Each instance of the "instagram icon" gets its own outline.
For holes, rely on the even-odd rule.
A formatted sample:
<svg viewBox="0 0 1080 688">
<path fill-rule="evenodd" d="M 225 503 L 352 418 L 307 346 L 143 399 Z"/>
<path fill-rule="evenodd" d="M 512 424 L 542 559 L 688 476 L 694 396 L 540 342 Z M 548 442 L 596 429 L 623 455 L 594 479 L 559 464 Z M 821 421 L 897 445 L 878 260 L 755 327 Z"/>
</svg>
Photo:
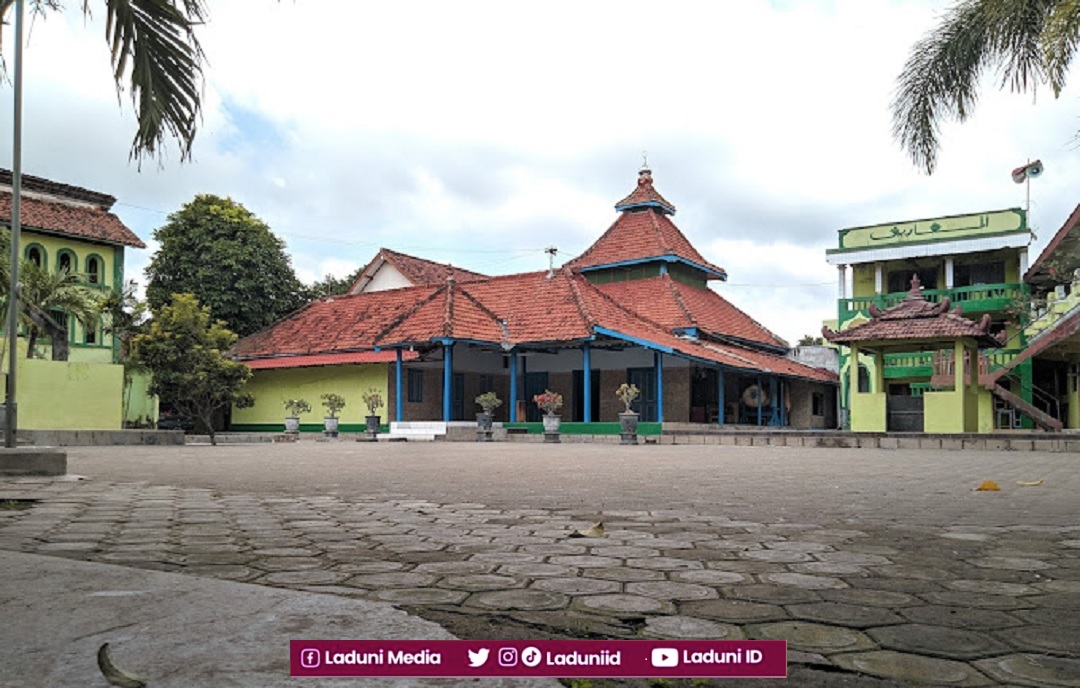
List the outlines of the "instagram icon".
<svg viewBox="0 0 1080 688">
<path fill-rule="evenodd" d="M 499 665 L 505 667 L 512 667 L 517 665 L 518 661 L 518 652 L 516 648 L 512 647 L 504 647 L 499 650 L 498 657 Z"/>
<path fill-rule="evenodd" d="M 315 649 L 308 648 L 301 650 L 300 654 L 301 660 L 301 666 L 305 668 L 316 668 L 320 666 L 321 662 L 319 651 Z"/>
</svg>

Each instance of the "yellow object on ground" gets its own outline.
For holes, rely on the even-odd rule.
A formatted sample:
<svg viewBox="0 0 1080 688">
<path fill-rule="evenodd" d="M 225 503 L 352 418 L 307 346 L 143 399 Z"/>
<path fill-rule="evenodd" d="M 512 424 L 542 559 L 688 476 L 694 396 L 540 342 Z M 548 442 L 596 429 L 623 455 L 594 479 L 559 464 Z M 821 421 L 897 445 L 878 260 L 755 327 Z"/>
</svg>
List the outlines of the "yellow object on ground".
<svg viewBox="0 0 1080 688">
<path fill-rule="evenodd" d="M 977 487 L 973 489 L 976 491 L 1000 491 L 1000 486 L 995 482 L 991 480 L 985 480 Z"/>
</svg>

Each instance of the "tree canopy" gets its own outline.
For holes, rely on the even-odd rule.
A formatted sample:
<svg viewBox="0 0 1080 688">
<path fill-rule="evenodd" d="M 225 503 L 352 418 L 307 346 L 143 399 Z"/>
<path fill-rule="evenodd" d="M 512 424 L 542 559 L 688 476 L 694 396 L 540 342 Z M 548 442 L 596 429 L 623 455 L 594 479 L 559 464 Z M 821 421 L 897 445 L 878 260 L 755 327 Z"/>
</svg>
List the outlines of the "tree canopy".
<svg viewBox="0 0 1080 688">
<path fill-rule="evenodd" d="M 953 119 L 963 122 L 971 115 L 978 100 L 980 79 L 987 72 L 996 70 L 1001 79 L 1001 88 L 1008 87 L 1015 92 L 1027 92 L 1047 83 L 1056 97 L 1064 86 L 1080 35 L 1080 0 L 960 0 L 945 13 L 939 25 L 915 44 L 899 77 L 893 104 L 893 134 L 916 165 L 932 173 L 937 165 L 940 125 L 944 119 Z"/>
<path fill-rule="evenodd" d="M 195 34 L 195 27 L 205 22 L 207 14 L 202 0 L 107 0 L 103 3 L 106 17 L 105 38 L 110 50 L 114 79 L 119 93 L 129 89 L 137 120 L 137 130 L 129 153 L 134 160 L 158 154 L 168 134 L 179 143 L 182 160 L 189 159 L 201 110 L 202 68 L 205 57 Z M 31 10 L 40 13 L 63 10 L 60 0 L 29 0 Z M 15 0 L 0 0 L 0 19 L 6 24 Z M 93 2 L 82 0 L 83 15 L 90 16 Z"/>
<path fill-rule="evenodd" d="M 223 320 L 231 330 L 241 336 L 256 332 L 303 305 L 307 299 L 306 289 L 299 281 L 284 250 L 284 242 L 272 234 L 268 226 L 240 204 L 231 199 L 208 195 L 200 195 L 169 216 L 167 223 L 155 231 L 154 238 L 161 244 L 146 270 L 148 281 L 145 296 L 155 312 L 171 302 L 173 294 L 190 293 L 209 309 L 214 318 Z"/>
<path fill-rule="evenodd" d="M 233 406 L 245 407 L 253 404 L 252 396 L 241 391 L 251 374 L 250 368 L 229 359 L 228 352 L 238 337 L 226 328 L 222 321 L 212 321 L 209 308 L 199 306 L 197 299 L 192 294 L 176 294 L 169 304 L 156 311 L 147 332 L 133 337 L 132 354 L 134 360 L 151 372 L 152 380 L 149 391 L 170 403 L 183 416 L 199 419 L 208 430 L 212 444 L 216 443 L 214 428 L 214 415 Z"/>
</svg>

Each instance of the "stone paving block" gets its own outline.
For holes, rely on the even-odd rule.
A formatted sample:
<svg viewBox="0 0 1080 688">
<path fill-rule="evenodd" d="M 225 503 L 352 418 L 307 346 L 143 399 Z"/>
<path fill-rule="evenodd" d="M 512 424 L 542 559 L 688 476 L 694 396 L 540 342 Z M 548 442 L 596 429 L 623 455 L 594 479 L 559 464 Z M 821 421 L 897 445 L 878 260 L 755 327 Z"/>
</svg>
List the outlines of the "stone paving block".
<svg viewBox="0 0 1080 688">
<path fill-rule="evenodd" d="M 312 557 L 257 557 L 248 562 L 250 566 L 269 572 L 280 571 L 297 571 L 322 568 L 325 564 L 325 561 Z"/>
<path fill-rule="evenodd" d="M 670 557 L 655 557 L 651 558 L 633 558 L 626 560 L 625 564 L 630 567 L 666 571 L 673 571 L 695 569 L 701 569 L 705 566 L 700 562 L 689 559 L 685 559 Z"/>
<path fill-rule="evenodd" d="M 931 605 L 919 607 L 910 607 L 899 610 L 899 613 L 912 622 L 924 624 L 971 629 L 994 630 L 1012 627 L 1023 624 L 1019 619 L 1001 611 L 986 609 L 974 609 L 962 607 Z"/>
<path fill-rule="evenodd" d="M 428 573 L 440 575 L 491 574 L 496 568 L 495 564 L 473 561 L 443 561 L 441 562 L 429 562 L 416 565 L 412 570 L 418 573 Z"/>
<path fill-rule="evenodd" d="M 870 627 L 904 623 L 904 619 L 890 610 L 880 607 L 858 605 L 834 602 L 820 602 L 818 603 L 789 605 L 785 608 L 793 618 L 835 625 L 861 629 Z"/>
<path fill-rule="evenodd" d="M 575 598 L 573 604 L 575 608 L 583 611 L 616 616 L 650 614 L 671 614 L 675 612 L 675 607 L 671 602 L 650 597 L 628 594 L 601 594 Z"/>
<path fill-rule="evenodd" d="M 1038 571 L 1053 568 L 1053 564 L 1037 559 L 1018 557 L 984 557 L 971 560 L 970 563 L 976 566 L 984 568 L 1009 570 L 1012 571 Z"/>
<path fill-rule="evenodd" d="M 345 585 L 370 589 L 389 588 L 402 588 L 421 587 L 433 585 L 439 577 L 431 574 L 407 572 L 387 572 L 355 575 L 344 582 Z"/>
<path fill-rule="evenodd" d="M 996 635 L 1018 649 L 1069 655 L 1074 656 L 1080 656 L 1080 633 L 1075 625 L 1041 626 L 1026 626 L 998 631 Z"/>
<path fill-rule="evenodd" d="M 646 625 L 641 632 L 643 636 L 656 638 L 677 639 L 740 640 L 744 638 L 742 631 L 737 625 L 723 624 L 699 618 L 675 615 L 671 616 L 652 617 L 646 620 Z"/>
<path fill-rule="evenodd" d="M 768 549 L 743 551 L 738 554 L 741 558 L 772 563 L 794 563 L 815 561 L 811 554 L 795 551 L 789 551 Z"/>
<path fill-rule="evenodd" d="M 1020 598 L 1013 596 L 996 595 L 979 592 L 972 592 L 949 590 L 950 591 L 921 593 L 920 597 L 932 605 L 966 607 L 1004 610 L 1005 611 L 1028 608 L 1034 605 L 1026 598 Z"/>
<path fill-rule="evenodd" d="M 924 603 L 918 598 L 909 594 L 884 590 L 849 588 L 850 589 L 822 590 L 817 593 L 826 601 L 849 604 L 882 607 L 892 609 L 905 606 L 918 606 Z"/>
<path fill-rule="evenodd" d="M 893 650 L 960 660 L 971 660 L 1001 654 L 1010 650 L 1007 646 L 986 634 L 962 629 L 920 624 L 906 624 L 871 629 L 866 632 L 884 648 Z"/>
<path fill-rule="evenodd" d="M 666 581 L 644 581 L 626 583 L 625 588 L 626 593 L 668 600 L 693 600 L 708 599 L 718 597 L 718 593 L 714 588 L 696 584 Z"/>
<path fill-rule="evenodd" d="M 473 554 L 469 557 L 469 561 L 495 564 L 499 565 L 506 564 L 517 564 L 540 563 L 544 559 L 543 555 L 531 554 L 516 552 L 482 552 Z"/>
<path fill-rule="evenodd" d="M 966 663 L 886 650 L 863 652 L 840 655 L 833 658 L 837 665 L 849 670 L 889 679 L 899 680 L 915 685 L 954 686 L 967 688 L 990 685 L 994 683 Z"/>
<path fill-rule="evenodd" d="M 553 564 L 533 563 L 535 564 L 512 564 L 499 566 L 494 572 L 502 575 L 517 576 L 528 578 L 536 578 L 556 576 L 567 576 L 576 574 L 578 569 L 570 567 Z M 594 571 L 598 569 L 591 569 L 588 571 Z"/>
<path fill-rule="evenodd" d="M 821 601 L 821 597 L 814 591 L 791 586 L 760 584 L 753 584 L 749 585 L 733 585 L 727 596 L 731 598 L 782 605 L 817 602 Z"/>
<path fill-rule="evenodd" d="M 551 610 L 565 608 L 570 601 L 569 597 L 560 593 L 531 589 L 517 589 L 474 593 L 463 604 L 475 607 L 496 610 Z"/>
<path fill-rule="evenodd" d="M 974 662 L 975 667 L 989 676 L 1010 685 L 1039 686 L 1080 686 L 1080 659 L 1026 654 L 1015 654 L 1002 657 L 989 658 Z"/>
<path fill-rule="evenodd" d="M 1050 580 L 1036 583 L 1031 587 L 1044 591 L 1054 593 L 1063 593 L 1080 594 L 1080 581 L 1072 580 Z"/>
<path fill-rule="evenodd" d="M 348 574 L 343 574 L 322 570 L 309 570 L 305 571 L 287 571 L 265 574 L 256 582 L 284 586 L 301 585 L 325 585 L 341 583 L 348 578 Z"/>
<path fill-rule="evenodd" d="M 883 449 L 899 449 L 899 439 L 895 437 L 882 437 L 878 439 L 878 448 Z M 861 440 L 860 445 L 861 447 Z"/>
<path fill-rule="evenodd" d="M 553 578 L 544 578 L 533 582 L 530 588 L 560 593 L 573 596 L 594 594 L 617 593 L 622 591 L 622 584 L 616 581 L 604 580 L 596 578 L 572 577 L 557 577 Z"/>
<path fill-rule="evenodd" d="M 647 569 L 628 567 L 605 567 L 584 569 L 581 575 L 588 577 L 614 581 L 629 582 L 638 581 L 661 580 L 665 579 L 665 573 L 660 570 Z"/>
<path fill-rule="evenodd" d="M 515 577 L 490 574 L 473 574 L 471 575 L 457 575 L 444 577 L 437 583 L 438 587 L 455 589 L 476 592 L 494 590 L 500 590 L 524 587 L 525 582 Z"/>
<path fill-rule="evenodd" d="M 678 571 L 670 574 L 670 578 L 675 581 L 716 587 L 722 585 L 747 582 L 747 576 L 743 574 L 727 571 L 709 569 L 705 570 L 698 570 Z"/>
<path fill-rule="evenodd" d="M 685 601 L 678 604 L 679 613 L 685 616 L 705 618 L 737 624 L 757 622 L 777 621 L 787 619 L 788 615 L 783 608 L 775 605 L 740 600 L 724 599 L 709 599 L 711 600 Z"/>
<path fill-rule="evenodd" d="M 611 546 L 595 546 L 590 549 L 590 553 L 597 556 L 604 556 L 626 558 L 655 557 L 660 555 L 660 550 L 647 547 L 620 545 L 615 545 Z"/>
<path fill-rule="evenodd" d="M 798 621 L 785 621 L 773 623 L 749 625 L 744 630 L 749 638 L 771 640 L 787 640 L 789 647 L 802 651 L 819 653 L 827 655 L 842 652 L 855 652 L 876 647 L 874 643 L 862 632 L 852 629 Z"/>
<path fill-rule="evenodd" d="M 761 577 L 763 582 L 789 586 L 810 590 L 835 589 L 848 587 L 847 583 L 837 578 L 796 573 L 770 573 Z"/>
<path fill-rule="evenodd" d="M 360 560 L 349 562 L 343 562 L 335 564 L 330 568 L 333 570 L 348 573 L 364 574 L 373 573 L 384 573 L 398 571 L 404 569 L 405 565 L 401 563 L 381 560 Z"/>
<path fill-rule="evenodd" d="M 404 588 L 381 590 L 375 590 L 369 594 L 372 598 L 400 605 L 414 605 L 418 606 L 439 605 L 456 605 L 461 603 L 468 597 L 469 593 L 465 591 L 425 587 L 417 588 Z"/>
<path fill-rule="evenodd" d="M 580 612 L 572 610 L 562 610 L 558 611 L 514 611 L 507 614 L 511 619 L 532 626 L 548 627 L 560 634 L 572 637 L 603 637 L 626 638 L 636 637 L 639 629 L 636 625 L 625 624 L 619 619 L 615 617 Z"/>
</svg>

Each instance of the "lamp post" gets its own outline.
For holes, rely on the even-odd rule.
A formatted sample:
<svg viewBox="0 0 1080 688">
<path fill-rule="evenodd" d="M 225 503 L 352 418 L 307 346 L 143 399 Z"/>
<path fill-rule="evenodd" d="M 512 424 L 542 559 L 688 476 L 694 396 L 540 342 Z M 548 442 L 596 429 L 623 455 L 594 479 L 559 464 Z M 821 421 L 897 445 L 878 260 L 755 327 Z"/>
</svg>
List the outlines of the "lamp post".
<svg viewBox="0 0 1080 688">
<path fill-rule="evenodd" d="M 22 68 L 24 0 L 15 0 L 14 90 L 11 236 L 10 277 L 9 282 L 7 320 L 8 374 L 6 378 L 4 432 L 5 448 L 16 448 L 17 411 L 16 394 L 17 335 L 19 290 L 18 281 L 21 223 L 21 139 L 22 117 Z"/>
</svg>

